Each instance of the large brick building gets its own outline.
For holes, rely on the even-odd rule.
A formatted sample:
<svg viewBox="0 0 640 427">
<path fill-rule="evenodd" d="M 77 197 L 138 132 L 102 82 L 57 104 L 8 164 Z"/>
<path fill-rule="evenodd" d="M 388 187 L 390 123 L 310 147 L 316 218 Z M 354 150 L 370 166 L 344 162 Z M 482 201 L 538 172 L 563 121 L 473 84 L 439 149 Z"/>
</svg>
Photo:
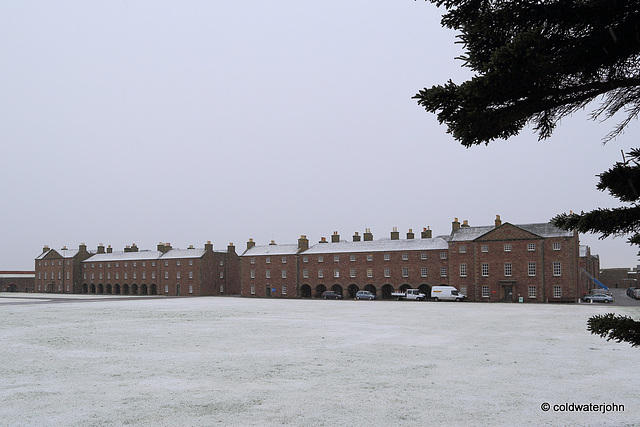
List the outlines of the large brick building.
<svg viewBox="0 0 640 427">
<path fill-rule="evenodd" d="M 156 250 L 140 250 L 135 244 L 128 246 L 122 251 L 114 251 L 109 247 L 100 244 L 95 252 L 88 252 L 86 245 L 81 244 L 77 250 L 64 249 L 57 251 L 45 246 L 42 253 L 35 259 L 35 292 L 102 294 L 147 295 L 238 295 L 240 291 L 239 258 L 232 243 L 228 246 L 226 251 L 214 251 L 211 242 L 207 242 L 203 248 L 190 247 L 186 249 L 172 248 L 170 244 L 159 243 Z"/>
<path fill-rule="evenodd" d="M 431 229 L 425 228 L 417 237 L 411 230 L 402 238 L 396 228 L 387 237 L 375 240 L 368 228 L 362 236 L 356 232 L 350 240 L 343 240 L 337 232 L 311 246 L 304 235 L 294 244 L 279 245 L 274 242 L 259 246 L 250 238 L 246 249 L 239 257 L 231 243 L 225 251 L 214 251 L 210 242 L 199 248 L 176 249 L 167 243 L 160 243 L 155 250 L 141 250 L 134 244 L 120 252 L 100 244 L 95 251 L 89 251 L 83 243 L 76 249 L 53 250 L 46 246 L 36 259 L 33 292 L 142 295 L 240 295 L 250 297 L 319 298 L 325 290 L 331 290 L 352 299 L 359 290 L 369 290 L 382 299 L 390 299 L 393 292 L 415 287 L 429 296 L 432 287 L 438 285 L 452 285 L 475 301 L 574 302 L 594 287 L 589 277 L 598 277 L 600 259 L 585 246 L 580 246 L 578 234 L 561 230 L 548 223 L 515 225 L 504 222 L 497 216 L 493 225 L 472 227 L 465 220 L 462 224 L 455 218 L 450 234 L 433 237 Z"/>
<path fill-rule="evenodd" d="M 494 224 L 490 226 L 471 227 L 466 221 L 462 224 L 456 219 L 449 235 L 432 237 L 431 230 L 425 228 L 418 239 L 410 229 L 403 240 L 395 228 L 389 238 L 375 240 L 369 229 L 361 236 L 356 232 L 351 241 L 342 240 L 336 231 L 328 242 L 324 237 L 317 244 L 310 246 L 307 238 L 302 235 L 297 244 L 256 246 L 251 238 L 241 258 L 241 292 L 242 296 L 300 298 L 319 297 L 324 290 L 333 290 L 351 299 L 358 290 L 369 290 L 383 299 L 391 298 L 392 291 L 416 288 L 429 295 L 432 285 L 453 285 L 473 301 L 573 302 L 589 290 L 589 281 L 580 277 L 581 269 L 580 245 L 577 233 L 563 231 L 548 223 L 516 225 L 505 223 L 497 216 Z M 584 259 L 582 266 L 590 266 L 593 261 Z"/>
</svg>

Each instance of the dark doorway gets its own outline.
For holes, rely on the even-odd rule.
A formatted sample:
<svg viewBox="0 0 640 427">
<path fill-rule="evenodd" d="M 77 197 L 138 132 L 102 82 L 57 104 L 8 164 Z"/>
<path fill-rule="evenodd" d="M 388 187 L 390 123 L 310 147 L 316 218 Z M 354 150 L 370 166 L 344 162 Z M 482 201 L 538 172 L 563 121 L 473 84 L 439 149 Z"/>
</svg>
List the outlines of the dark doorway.
<svg viewBox="0 0 640 427">
<path fill-rule="evenodd" d="M 309 285 L 305 284 L 306 285 L 302 285 L 300 289 L 300 297 L 303 298 L 311 298 L 311 289 Z"/>
<path fill-rule="evenodd" d="M 503 285 L 503 297 L 502 301 L 505 302 L 513 302 L 513 285 Z"/>
</svg>

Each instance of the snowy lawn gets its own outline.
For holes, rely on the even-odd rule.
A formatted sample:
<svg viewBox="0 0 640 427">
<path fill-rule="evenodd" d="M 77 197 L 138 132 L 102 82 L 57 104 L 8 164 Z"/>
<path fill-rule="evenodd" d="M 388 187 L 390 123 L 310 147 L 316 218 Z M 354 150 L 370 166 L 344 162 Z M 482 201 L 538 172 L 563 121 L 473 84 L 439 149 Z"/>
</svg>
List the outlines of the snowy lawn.
<svg viewBox="0 0 640 427">
<path fill-rule="evenodd" d="M 19 304 L 34 297 L 54 300 L 57 296 L 15 293 L 14 300 L 0 298 L 2 329 L 0 352 L 2 362 L 0 421 L 1 425 L 62 426 L 133 426 L 288 425 L 304 426 L 543 425 L 636 425 L 640 424 L 639 350 L 626 343 L 609 342 L 586 332 L 586 320 L 593 314 L 615 312 L 640 318 L 639 308 L 598 305 L 506 304 L 425 302 L 288 300 L 217 297 L 133 299 L 124 298 Z M 624 411 L 592 407 L 593 412 L 561 412 L 567 405 L 624 405 Z M 544 402 L 550 403 L 550 411 L 540 409 Z"/>
</svg>

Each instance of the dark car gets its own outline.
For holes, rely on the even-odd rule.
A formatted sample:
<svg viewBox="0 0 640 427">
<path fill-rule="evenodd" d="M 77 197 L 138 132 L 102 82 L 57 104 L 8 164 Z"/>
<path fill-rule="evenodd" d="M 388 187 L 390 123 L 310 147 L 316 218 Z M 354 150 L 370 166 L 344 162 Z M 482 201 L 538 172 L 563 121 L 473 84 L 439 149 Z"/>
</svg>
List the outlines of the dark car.
<svg viewBox="0 0 640 427">
<path fill-rule="evenodd" d="M 343 296 L 333 291 L 326 291 L 322 293 L 322 298 L 325 299 L 342 299 L 343 297 Z"/>
<path fill-rule="evenodd" d="M 356 295 L 356 299 L 361 300 L 372 300 L 376 299 L 376 295 L 368 291 L 358 291 Z"/>
<path fill-rule="evenodd" d="M 612 296 L 604 294 L 590 294 L 592 295 L 587 295 L 582 298 L 586 302 L 600 302 L 609 303 L 614 301 L 614 299 Z"/>
</svg>

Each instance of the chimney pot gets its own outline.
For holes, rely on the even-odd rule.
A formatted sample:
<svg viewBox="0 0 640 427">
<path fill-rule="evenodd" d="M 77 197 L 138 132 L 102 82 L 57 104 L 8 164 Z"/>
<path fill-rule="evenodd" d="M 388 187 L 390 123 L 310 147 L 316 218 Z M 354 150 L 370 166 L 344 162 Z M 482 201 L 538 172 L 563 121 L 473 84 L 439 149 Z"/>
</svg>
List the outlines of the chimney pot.
<svg viewBox="0 0 640 427">
<path fill-rule="evenodd" d="M 251 249 L 251 248 L 255 247 L 255 243 L 252 238 L 250 238 L 247 243 L 246 248 L 247 246 L 247 250 Z"/>
<path fill-rule="evenodd" d="M 452 223 L 452 232 L 456 232 L 460 227 L 460 221 L 459 223 L 457 216 Z"/>
<path fill-rule="evenodd" d="M 390 236 L 391 240 L 399 240 L 399 232 L 397 231 L 397 227 L 393 227 L 392 231 Z"/>
</svg>

